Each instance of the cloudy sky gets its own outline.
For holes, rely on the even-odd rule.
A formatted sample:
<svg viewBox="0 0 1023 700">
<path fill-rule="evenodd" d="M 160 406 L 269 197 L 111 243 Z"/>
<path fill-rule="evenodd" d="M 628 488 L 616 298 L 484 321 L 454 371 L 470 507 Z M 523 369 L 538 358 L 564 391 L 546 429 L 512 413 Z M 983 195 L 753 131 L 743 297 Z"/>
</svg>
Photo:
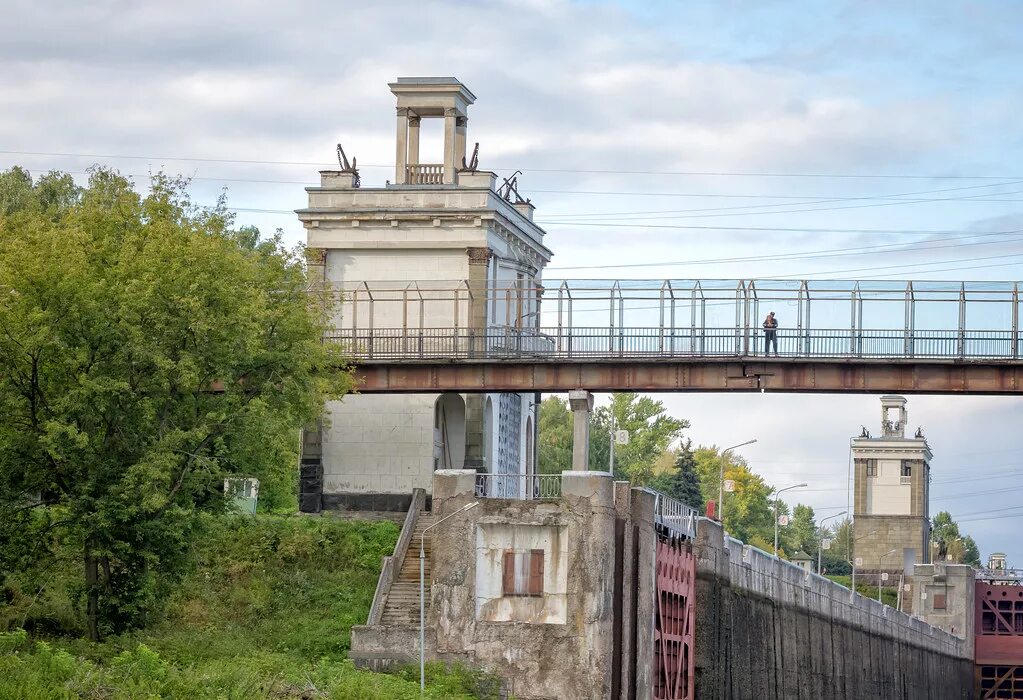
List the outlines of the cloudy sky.
<svg viewBox="0 0 1023 700">
<path fill-rule="evenodd" d="M 8 0 L 0 27 L 0 168 L 21 163 L 36 174 L 56 167 L 80 175 L 95 163 L 116 167 L 145 187 L 147 173 L 160 170 L 191 176 L 195 201 L 210 202 L 225 188 L 240 221 L 302 241 L 303 232 L 294 215 L 319 167 L 330 165 L 337 141 L 358 158 L 366 186 L 392 178 L 394 112 L 386 82 L 405 75 L 457 75 L 479 98 L 470 112 L 469 142 L 480 141 L 481 166 L 505 174 L 521 168 L 520 189 L 534 201 L 555 256 L 546 278 L 728 278 L 751 277 L 1014 280 L 1023 278 L 1023 41 L 1023 5 L 1010 2 L 783 2 L 733 0 L 600 3 L 547 0 L 417 2 L 35 2 Z M 826 515 L 845 509 L 848 438 L 880 422 L 876 396 L 782 396 L 768 395 L 665 395 L 670 410 L 691 420 L 693 441 L 727 446 L 756 436 L 760 442 L 742 452 L 767 479 L 781 486 L 806 480 L 811 486 L 798 497 Z M 983 553 L 1001 549 L 1023 567 L 1020 456 L 1023 402 L 1008 398 L 913 397 L 909 405 L 912 426 L 923 425 L 934 451 L 932 512 L 948 508 L 978 540 Z M 439 147 L 437 130 L 424 134 L 424 161 Z M 780 310 L 783 324 L 791 322 L 792 308 Z"/>
</svg>

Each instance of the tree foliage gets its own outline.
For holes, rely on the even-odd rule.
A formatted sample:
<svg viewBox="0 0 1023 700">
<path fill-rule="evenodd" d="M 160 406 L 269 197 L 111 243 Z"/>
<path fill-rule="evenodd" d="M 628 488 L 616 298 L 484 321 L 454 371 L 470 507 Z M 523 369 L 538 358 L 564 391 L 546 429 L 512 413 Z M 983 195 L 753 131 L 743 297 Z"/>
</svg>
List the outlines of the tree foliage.
<svg viewBox="0 0 1023 700">
<path fill-rule="evenodd" d="M 31 541 L 6 547 L 5 560 L 48 551 L 48 537 L 74 542 L 81 553 L 90 637 L 140 624 L 166 581 L 174 577 L 199 512 L 223 507 L 222 478 L 233 474 L 260 477 L 270 485 L 294 478 L 297 429 L 320 414 L 324 399 L 349 390 L 351 378 L 335 348 L 320 342 L 330 312 L 328 296 L 310 296 L 300 255 L 284 249 L 278 236 L 261 242 L 248 231 L 235 231 L 223 206 L 200 210 L 189 203 L 184 182 L 155 177 L 149 195 L 139 196 L 127 179 L 107 170 L 93 170 L 86 187 L 78 188 L 69 176 L 53 172 L 34 183 L 23 170 L 0 174 L 0 522 L 34 528 Z"/>
<path fill-rule="evenodd" d="M 973 537 L 962 535 L 958 525 L 948 511 L 941 511 L 933 518 L 931 530 L 931 541 L 934 547 L 934 558 L 941 560 L 948 560 L 956 563 L 980 566 L 981 560 L 979 550 Z"/>
<path fill-rule="evenodd" d="M 591 416 L 589 467 L 595 470 L 606 470 L 608 465 L 612 422 L 617 430 L 628 430 L 630 434 L 629 444 L 615 446 L 615 477 L 640 485 L 649 485 L 653 480 L 656 463 L 688 426 L 688 422 L 668 415 L 662 402 L 634 393 L 613 394 L 610 405 L 598 407 Z M 558 473 L 571 468 L 573 439 L 573 417 L 567 402 L 555 396 L 549 396 L 541 403 L 539 422 L 539 467 L 541 473 Z"/>
<path fill-rule="evenodd" d="M 688 421 L 670 416 L 662 402 L 651 397 L 631 392 L 611 394 L 609 405 L 599 407 L 592 414 L 590 434 L 590 469 L 604 469 L 609 463 L 612 430 L 627 430 L 630 436 L 628 444 L 615 445 L 615 477 L 637 484 L 648 484 L 652 480 L 655 462 L 675 441 L 681 438 L 683 430 L 689 427 Z"/>
<path fill-rule="evenodd" d="M 674 453 L 674 463 L 670 471 L 666 473 L 661 473 L 654 477 L 650 485 L 654 488 L 703 513 L 704 502 L 700 487 L 700 482 L 696 467 L 696 463 L 691 440 L 682 443 Z"/>
<path fill-rule="evenodd" d="M 803 504 L 797 504 L 793 510 L 791 523 L 787 529 L 786 542 L 792 551 L 800 550 L 809 555 L 815 555 L 819 547 L 819 535 L 813 508 Z"/>
<path fill-rule="evenodd" d="M 541 474 L 555 474 L 571 469 L 573 437 L 572 426 L 572 415 L 567 402 L 556 396 L 549 396 L 542 401 L 539 408 L 538 467 Z"/>
</svg>

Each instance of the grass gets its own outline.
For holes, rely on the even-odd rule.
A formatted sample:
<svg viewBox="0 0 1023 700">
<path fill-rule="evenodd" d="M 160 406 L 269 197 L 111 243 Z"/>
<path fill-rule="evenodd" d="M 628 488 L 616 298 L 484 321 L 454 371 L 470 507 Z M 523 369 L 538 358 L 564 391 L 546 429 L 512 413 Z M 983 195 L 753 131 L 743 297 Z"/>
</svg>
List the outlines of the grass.
<svg viewBox="0 0 1023 700">
<path fill-rule="evenodd" d="M 897 607 L 898 599 L 898 592 L 897 588 L 887 587 L 881 587 L 881 602 L 892 607 Z M 857 580 L 856 592 L 868 598 L 877 600 L 878 592 L 878 587 L 874 585 Z M 848 588 L 851 588 L 851 575 L 829 575 L 827 578 Z"/>
<path fill-rule="evenodd" d="M 81 638 L 82 619 L 69 600 L 80 574 L 70 557 L 45 577 L 42 589 L 30 575 L 14 581 L 0 602 L 0 629 L 12 630 L 0 633 L 0 699 L 85 698 L 99 700 L 146 698 L 246 699 L 251 698 L 366 698 L 419 698 L 418 668 L 385 675 L 358 670 L 347 659 L 352 624 L 364 624 L 376 585 L 381 556 L 391 552 L 399 530 L 390 522 L 365 523 L 321 518 L 267 516 L 210 518 L 206 532 L 191 548 L 192 568 L 159 615 L 145 629 L 92 644 Z M 428 668 L 428 698 L 493 697 L 496 693 L 493 679 L 468 670 L 433 665 Z"/>
</svg>

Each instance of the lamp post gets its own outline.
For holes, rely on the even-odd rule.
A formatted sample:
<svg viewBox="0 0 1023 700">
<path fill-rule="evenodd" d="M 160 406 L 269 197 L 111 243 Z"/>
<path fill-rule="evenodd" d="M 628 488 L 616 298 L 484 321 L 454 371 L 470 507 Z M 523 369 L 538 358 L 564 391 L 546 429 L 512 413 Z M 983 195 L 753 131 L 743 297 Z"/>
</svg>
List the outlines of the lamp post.
<svg viewBox="0 0 1023 700">
<path fill-rule="evenodd" d="M 424 546 L 425 537 L 427 532 L 452 517 L 464 513 L 478 505 L 478 500 L 465 505 L 434 523 L 424 529 L 421 535 L 419 557 L 419 583 L 420 617 L 420 678 L 421 694 L 425 692 L 425 607 L 424 584 L 425 557 Z"/>
<path fill-rule="evenodd" d="M 822 553 L 822 547 L 821 536 L 825 531 L 823 524 L 825 521 L 839 517 L 846 514 L 849 511 L 842 511 L 842 512 L 823 518 L 818 524 L 819 529 L 818 558 L 817 574 L 821 575 Z"/>
<path fill-rule="evenodd" d="M 774 556 L 778 558 L 778 540 L 779 536 L 778 525 L 778 507 L 780 494 L 788 490 L 799 488 L 808 486 L 806 482 L 775 491 L 774 516 Z"/>
<path fill-rule="evenodd" d="M 855 581 L 856 583 L 856 569 L 855 556 L 850 556 L 851 572 L 851 584 L 852 592 L 856 593 Z M 853 538 L 853 543 L 854 547 L 852 552 L 848 552 L 847 554 L 854 554 L 855 548 L 855 543 L 861 539 L 875 535 L 877 532 L 876 530 L 869 533 Z"/>
<path fill-rule="evenodd" d="M 878 595 L 877 599 L 880 604 L 881 601 L 881 595 L 882 569 L 883 559 L 887 556 L 896 553 L 899 549 L 893 549 L 879 556 L 878 581 Z"/>
<path fill-rule="evenodd" d="M 758 439 L 752 439 L 745 442 L 729 447 L 722 451 L 720 461 L 719 488 L 719 497 L 717 506 L 719 510 L 719 521 L 723 523 L 723 499 L 724 467 L 726 460 L 725 456 L 731 451 L 740 447 L 756 443 Z"/>
</svg>

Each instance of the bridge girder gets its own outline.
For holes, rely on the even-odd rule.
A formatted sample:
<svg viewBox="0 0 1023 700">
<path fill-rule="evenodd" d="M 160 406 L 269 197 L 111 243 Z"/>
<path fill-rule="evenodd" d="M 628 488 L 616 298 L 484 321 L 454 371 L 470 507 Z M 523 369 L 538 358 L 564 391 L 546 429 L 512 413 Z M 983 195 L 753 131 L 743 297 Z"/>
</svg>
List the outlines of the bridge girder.
<svg viewBox="0 0 1023 700">
<path fill-rule="evenodd" d="M 613 361 L 591 362 L 567 361 L 451 361 L 358 364 L 355 369 L 360 393 L 513 392 L 563 392 L 580 388 L 596 391 L 685 392 L 768 392 L 1023 395 L 1023 365 L 1019 362 L 984 362 L 843 360 L 782 359 L 766 361 L 704 359 L 685 361 Z"/>
</svg>

